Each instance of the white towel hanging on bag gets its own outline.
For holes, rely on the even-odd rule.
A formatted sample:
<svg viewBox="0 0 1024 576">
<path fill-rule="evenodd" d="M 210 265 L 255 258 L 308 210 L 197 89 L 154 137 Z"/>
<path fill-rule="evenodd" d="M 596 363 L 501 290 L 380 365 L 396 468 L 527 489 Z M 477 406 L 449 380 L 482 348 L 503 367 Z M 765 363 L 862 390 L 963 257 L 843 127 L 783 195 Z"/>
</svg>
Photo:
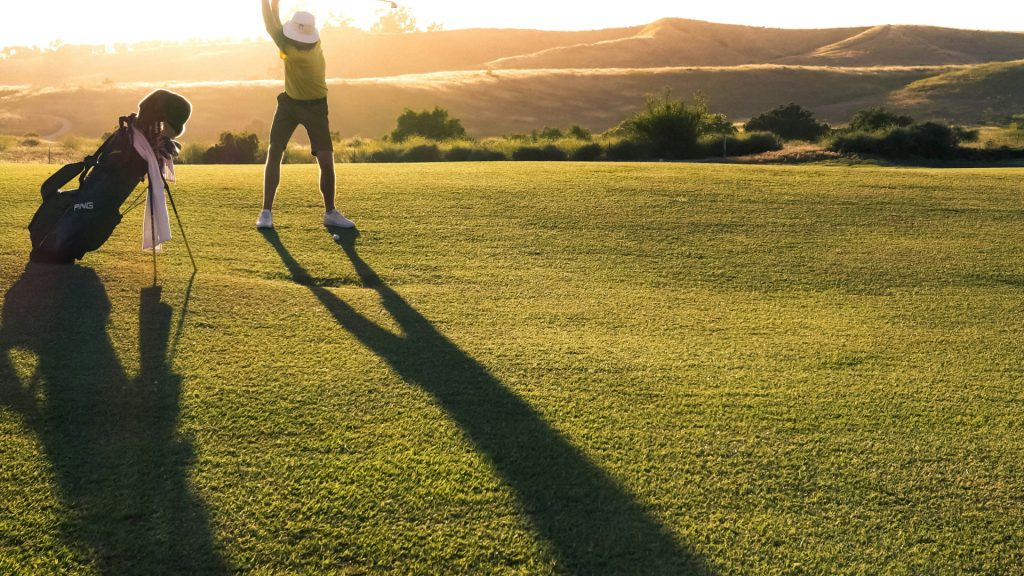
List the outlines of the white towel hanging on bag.
<svg viewBox="0 0 1024 576">
<path fill-rule="evenodd" d="M 169 158 L 162 161 L 156 155 L 145 136 L 141 131 L 134 127 L 133 142 L 134 148 L 148 164 L 147 178 L 149 182 L 149 189 L 146 202 L 143 229 L 143 250 L 161 249 L 162 244 L 172 239 L 165 190 L 164 178 L 172 182 L 174 181 L 173 161 Z"/>
</svg>

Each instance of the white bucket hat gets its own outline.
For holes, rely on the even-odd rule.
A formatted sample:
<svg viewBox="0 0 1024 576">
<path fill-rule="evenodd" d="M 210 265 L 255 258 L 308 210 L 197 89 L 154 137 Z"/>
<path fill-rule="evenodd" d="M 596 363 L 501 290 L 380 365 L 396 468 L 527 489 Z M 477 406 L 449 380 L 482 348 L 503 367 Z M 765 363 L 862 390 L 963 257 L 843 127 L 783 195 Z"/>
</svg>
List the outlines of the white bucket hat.
<svg viewBox="0 0 1024 576">
<path fill-rule="evenodd" d="M 311 44 L 317 43 L 320 39 L 320 35 L 316 25 L 316 20 L 314 15 L 308 12 L 303 11 L 299 11 L 292 16 L 291 20 L 285 23 L 283 27 L 284 35 L 291 40 L 302 43 Z"/>
</svg>

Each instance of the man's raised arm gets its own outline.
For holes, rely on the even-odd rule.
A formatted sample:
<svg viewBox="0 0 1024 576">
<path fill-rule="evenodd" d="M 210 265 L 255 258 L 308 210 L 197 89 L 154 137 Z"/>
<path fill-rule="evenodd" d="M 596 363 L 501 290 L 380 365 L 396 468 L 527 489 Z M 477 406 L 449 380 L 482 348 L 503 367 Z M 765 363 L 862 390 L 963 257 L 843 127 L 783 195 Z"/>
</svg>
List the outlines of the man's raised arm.
<svg viewBox="0 0 1024 576">
<path fill-rule="evenodd" d="M 283 27 L 280 20 L 279 9 L 279 0 L 262 0 L 262 9 L 266 30 L 277 43 L 283 32 Z"/>
</svg>

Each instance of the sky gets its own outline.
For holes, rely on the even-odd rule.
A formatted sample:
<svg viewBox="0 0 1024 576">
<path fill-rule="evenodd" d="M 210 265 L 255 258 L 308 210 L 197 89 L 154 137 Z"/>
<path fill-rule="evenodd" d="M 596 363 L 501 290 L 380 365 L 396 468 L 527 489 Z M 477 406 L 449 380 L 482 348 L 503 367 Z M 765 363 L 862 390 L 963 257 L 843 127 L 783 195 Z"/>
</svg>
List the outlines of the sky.
<svg viewBox="0 0 1024 576">
<path fill-rule="evenodd" d="M 805 28 L 860 26 L 883 24 L 919 24 L 974 29 L 1024 31 L 1024 13 L 1014 1 L 977 0 L 970 2 L 863 0 L 856 2 L 828 2 L 805 0 L 698 2 L 659 0 L 635 0 L 628 2 L 585 0 L 476 0 L 397 0 L 411 10 L 421 24 L 440 23 L 447 29 L 478 27 L 529 28 L 552 30 L 576 30 L 630 26 L 648 23 L 667 16 L 768 27 Z M 19 0 L 0 0 L 0 46 L 29 45 L 46 46 L 57 39 L 69 44 L 109 44 L 147 40 L 238 39 L 262 37 L 263 29 L 258 0 Z M 368 27 L 387 6 L 378 0 L 282 0 L 282 17 L 287 18 L 294 10 L 307 9 L 322 19 L 331 15 L 352 18 L 357 26 Z"/>
</svg>

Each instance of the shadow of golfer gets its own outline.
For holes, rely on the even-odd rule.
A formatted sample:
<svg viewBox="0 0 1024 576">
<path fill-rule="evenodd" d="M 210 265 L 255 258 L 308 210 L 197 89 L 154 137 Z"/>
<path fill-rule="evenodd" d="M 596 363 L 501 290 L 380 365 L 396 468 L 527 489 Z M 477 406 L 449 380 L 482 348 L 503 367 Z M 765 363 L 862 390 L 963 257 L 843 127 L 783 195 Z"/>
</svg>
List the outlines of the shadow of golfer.
<svg viewBox="0 0 1024 576">
<path fill-rule="evenodd" d="M 686 549 L 626 491 L 554 429 L 535 410 L 446 337 L 390 287 L 386 285 L 356 251 L 357 233 L 349 232 L 339 241 L 365 287 L 376 291 L 385 309 L 402 328 L 403 336 L 397 336 L 367 319 L 324 287 L 318 287 L 304 268 L 293 258 L 274 231 L 263 234 L 276 250 L 296 283 L 307 286 L 341 326 L 353 334 L 362 344 L 386 361 L 398 375 L 432 395 L 517 496 L 539 535 L 551 545 L 564 572 L 579 574 L 710 574 L 705 564 Z"/>
<path fill-rule="evenodd" d="M 63 539 L 78 552 L 76 556 L 104 574 L 220 573 L 228 571 L 214 545 L 203 503 L 189 488 L 188 472 L 192 459 L 191 443 L 177 434 L 182 379 L 173 373 L 166 360 L 172 313 L 157 287 L 141 290 L 139 313 L 140 374 L 134 379 L 127 376 L 107 333 L 107 321 L 112 308 L 101 280 L 88 268 L 30 265 L 5 296 L 0 333 L 0 403 L 12 407 L 37 434 L 54 474 L 62 501 Z M 23 383 L 11 363 L 11 349 L 36 355 L 35 373 Z"/>
</svg>

